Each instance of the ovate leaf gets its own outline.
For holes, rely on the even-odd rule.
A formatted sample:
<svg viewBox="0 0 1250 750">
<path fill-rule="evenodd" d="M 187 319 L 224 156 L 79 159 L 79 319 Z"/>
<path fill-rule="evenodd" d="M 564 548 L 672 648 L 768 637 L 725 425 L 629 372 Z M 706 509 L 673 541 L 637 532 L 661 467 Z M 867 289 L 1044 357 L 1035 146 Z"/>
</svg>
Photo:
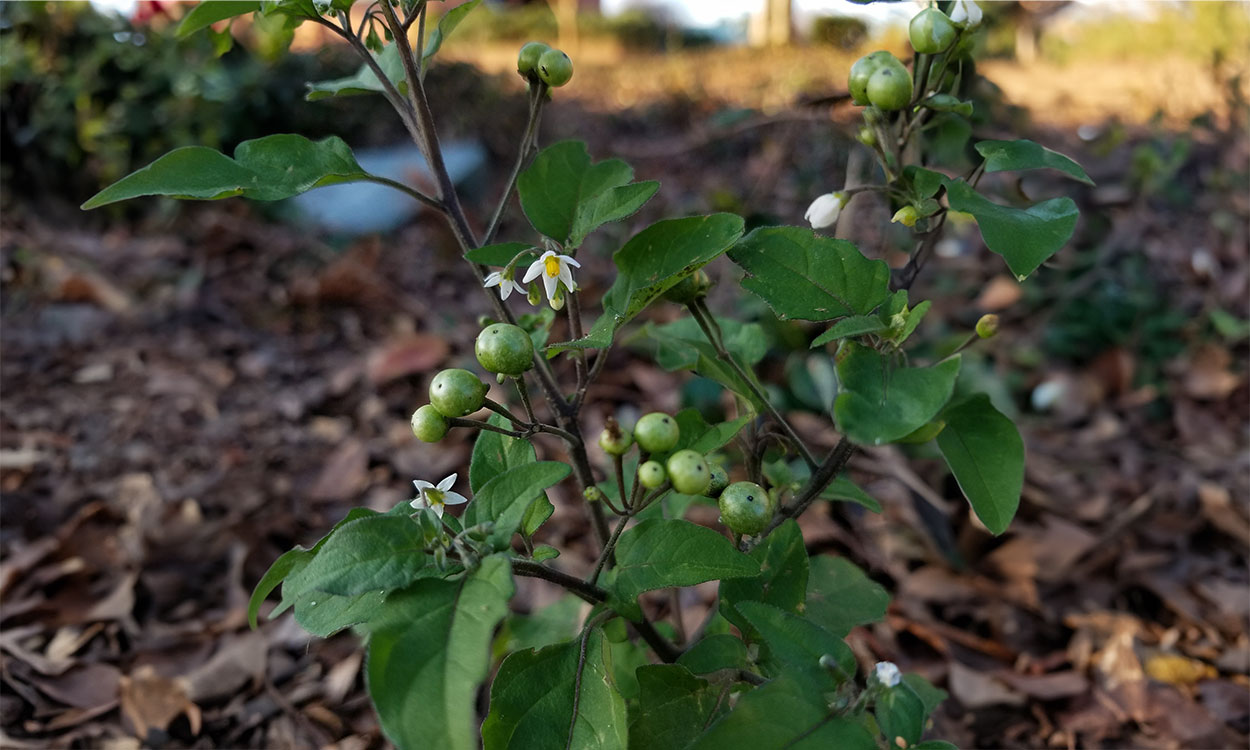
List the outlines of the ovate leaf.
<svg viewBox="0 0 1250 750">
<path fill-rule="evenodd" d="M 999 140 L 986 140 L 975 143 L 975 148 L 985 159 L 985 172 L 993 172 L 1052 168 L 1090 186 L 1095 185 L 1085 171 L 1077 162 L 1062 154 L 1046 148 L 1030 140 L 1003 141 Z"/>
<path fill-rule="evenodd" d="M 303 591 L 316 591 L 349 596 L 373 590 L 388 590 L 402 588 L 416 579 L 427 560 L 424 550 L 425 542 L 419 526 L 407 516 L 374 515 L 349 522 L 337 530 L 309 563 L 290 579 L 291 586 Z"/>
<path fill-rule="evenodd" d="M 750 557 L 759 564 L 759 572 L 757 576 L 722 581 L 719 590 L 722 614 L 746 636 L 754 636 L 749 622 L 737 611 L 740 604 L 750 601 L 764 602 L 789 612 L 799 612 L 803 606 L 808 579 L 808 556 L 802 535 L 796 522 L 791 519 L 784 522 L 750 552 Z"/>
<path fill-rule="evenodd" d="M 857 315 L 841 319 L 819 336 L 811 343 L 810 347 L 815 348 L 839 339 L 846 338 L 887 330 L 887 324 L 878 317 Z"/>
<path fill-rule="evenodd" d="M 689 586 L 711 580 L 749 577 L 759 573 L 759 563 L 738 551 L 728 539 L 713 530 L 682 520 L 651 519 L 640 523 L 622 533 L 616 549 L 616 576 L 612 586 L 616 605 L 627 611 L 621 613 L 636 617 L 638 613 L 636 601 L 639 594 L 659 588 Z"/>
<path fill-rule="evenodd" d="M 1024 209 L 1002 206 L 990 201 L 962 180 L 947 181 L 947 193 L 951 209 L 973 214 L 987 247 L 1004 258 L 1012 272 L 1020 279 L 1025 278 L 1062 247 L 1072 236 L 1079 213 L 1073 199 L 1065 197 L 1042 201 Z"/>
<path fill-rule="evenodd" d="M 195 146 L 176 149 L 101 191 L 82 205 L 85 210 L 141 196 L 160 195 L 183 199 L 213 200 L 236 196 L 268 201 L 284 199 L 326 185 L 379 179 L 363 171 L 349 148 L 340 138 L 332 136 L 315 142 L 298 135 L 282 134 L 244 142 L 236 148 L 233 159 L 210 148 Z"/>
<path fill-rule="evenodd" d="M 805 613 L 806 617 L 839 637 L 844 637 L 853 627 L 883 620 L 889 601 L 889 595 L 881 585 L 872 580 L 852 563 L 844 558 L 823 555 L 810 558 Z"/>
<path fill-rule="evenodd" d="M 520 525 L 527 511 L 539 493 L 563 480 L 570 473 L 570 467 L 564 463 L 546 461 L 520 465 L 510 469 L 486 482 L 476 494 L 461 519 L 465 528 L 491 520 L 496 525 L 488 540 L 497 549 L 505 549 Z"/>
<path fill-rule="evenodd" d="M 469 0 L 469 1 L 448 10 L 441 16 L 437 25 L 427 39 L 422 56 L 426 60 L 433 56 L 441 47 L 446 38 L 450 35 L 466 16 L 480 4 L 481 0 Z"/>
<path fill-rule="evenodd" d="M 976 514 L 992 533 L 1000 534 L 1006 529 L 1018 508 L 1024 477 L 1024 445 L 1015 424 L 995 409 L 986 394 L 976 394 L 953 405 L 944 411 L 942 417 L 947 426 L 937 435 L 938 446 Z"/>
<path fill-rule="evenodd" d="M 930 367 L 893 367 L 885 357 L 873 349 L 850 342 L 837 368 L 841 390 L 835 402 L 834 412 L 839 429 L 853 441 L 863 445 L 878 445 L 903 438 L 932 419 L 950 399 L 961 362 L 957 356 Z"/>
<path fill-rule="evenodd" d="M 384 92 L 385 88 L 371 66 L 363 64 L 355 74 L 346 77 L 324 81 L 307 83 L 306 100 L 313 101 L 336 96 L 349 96 Z M 399 49 L 396 45 L 392 44 L 385 47 L 375 57 L 377 65 L 402 95 L 407 93 L 407 84 Z"/>
<path fill-rule="evenodd" d="M 547 348 L 549 356 L 573 348 L 601 348 L 610 344 L 617 330 L 670 288 L 721 254 L 740 237 L 743 229 L 743 219 L 735 214 L 721 214 L 660 221 L 641 231 L 613 255 L 618 277 L 602 299 L 603 313 L 585 338 L 553 345 Z"/>
<path fill-rule="evenodd" d="M 766 301 L 779 318 L 821 321 L 852 315 L 867 315 L 889 295 L 890 270 L 884 261 L 867 259 L 849 242 L 817 236 L 810 230 L 798 227 L 768 227 L 754 230 L 729 250 L 730 258 L 747 272 L 743 286 Z"/>
<path fill-rule="evenodd" d="M 576 748 L 580 750 L 625 750 L 627 741 L 627 721 L 624 700 L 611 681 L 609 646 L 599 628 L 594 628 L 582 638 L 534 651 L 518 651 L 504 660 L 491 686 L 490 711 L 480 729 L 484 750 L 529 750 L 533 748 Z"/>
<path fill-rule="evenodd" d="M 791 675 L 801 678 L 818 691 L 830 690 L 854 677 L 856 667 L 854 654 L 842 639 L 808 619 L 762 602 L 742 602 L 738 609 L 767 646 L 767 669 L 772 676 Z M 820 664 L 821 657 L 832 656 L 841 672 L 836 677 L 830 669 Z"/>
<path fill-rule="evenodd" d="M 523 210 L 536 230 L 571 249 L 577 248 L 587 234 L 603 224 L 629 217 L 654 195 L 659 186 L 657 182 L 632 183 L 633 169 L 621 159 L 611 159 L 592 164 L 586 145 L 580 141 L 563 141 L 546 148 L 535 157 L 534 162 L 518 177 L 518 191 Z"/>
<path fill-rule="evenodd" d="M 490 644 L 494 629 L 507 612 L 507 604 L 515 589 L 507 556 L 499 555 L 484 558 L 477 569 L 459 581 L 426 579 L 387 600 L 388 623 L 374 630 L 368 644 L 367 681 L 383 730 L 397 747 L 471 750 L 477 747 L 475 698 L 480 684 L 486 677 L 490 661 Z"/>
<path fill-rule="evenodd" d="M 181 20 L 175 33 L 177 38 L 185 38 L 197 31 L 223 20 L 259 10 L 261 6 L 260 1 L 236 0 L 203 0 L 192 7 Z"/>
<path fill-rule="evenodd" d="M 673 664 L 643 665 L 636 670 L 640 693 L 638 709 L 630 712 L 629 747 L 641 750 L 655 750 L 659 748 L 682 748 L 701 735 L 703 728 L 721 711 L 720 688 L 692 675 L 685 667 Z"/>
<path fill-rule="evenodd" d="M 835 717 L 819 694 L 815 694 L 803 683 L 793 678 L 780 678 L 744 694 L 731 712 L 716 721 L 688 750 L 870 750 L 877 750 L 876 741 L 859 722 Z"/>
</svg>

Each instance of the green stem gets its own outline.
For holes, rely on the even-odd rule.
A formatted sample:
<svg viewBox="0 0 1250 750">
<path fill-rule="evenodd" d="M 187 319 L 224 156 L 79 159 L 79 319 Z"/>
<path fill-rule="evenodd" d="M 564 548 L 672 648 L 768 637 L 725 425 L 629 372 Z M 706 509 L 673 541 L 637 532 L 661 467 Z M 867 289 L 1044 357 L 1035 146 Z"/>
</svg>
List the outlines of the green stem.
<svg viewBox="0 0 1250 750">
<path fill-rule="evenodd" d="M 528 119 L 521 141 L 516 161 L 505 185 L 505 190 L 499 201 L 482 240 L 482 245 L 488 245 L 493 242 L 514 189 L 519 175 L 536 143 L 536 138 L 547 88 L 546 84 L 540 82 L 532 85 Z"/>
</svg>

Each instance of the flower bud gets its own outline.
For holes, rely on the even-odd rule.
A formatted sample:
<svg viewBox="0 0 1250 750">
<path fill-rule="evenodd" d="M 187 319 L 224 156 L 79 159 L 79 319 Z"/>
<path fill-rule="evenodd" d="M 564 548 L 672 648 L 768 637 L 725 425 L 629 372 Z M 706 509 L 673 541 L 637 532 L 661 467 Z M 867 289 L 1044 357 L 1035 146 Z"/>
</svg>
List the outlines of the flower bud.
<svg viewBox="0 0 1250 750">
<path fill-rule="evenodd" d="M 949 15 L 950 19 L 955 25 L 967 28 L 974 28 L 980 24 L 983 16 L 982 10 L 977 3 L 972 0 L 955 0 Z"/>
<path fill-rule="evenodd" d="M 604 498 L 603 492 L 598 487 L 590 486 L 585 489 L 583 493 L 584 499 L 588 502 L 593 503 L 602 501 Z"/>
<path fill-rule="evenodd" d="M 994 314 L 985 314 L 977 322 L 975 328 L 976 334 L 982 339 L 989 339 L 997 334 L 999 326 L 999 317 Z"/>
<path fill-rule="evenodd" d="M 908 205 L 899 209 L 892 217 L 891 222 L 901 223 L 908 227 L 913 227 L 916 223 L 919 217 L 919 213 L 914 206 Z"/>
<path fill-rule="evenodd" d="M 891 688 L 900 684 L 901 680 L 901 673 L 896 664 L 886 661 L 876 663 L 872 675 L 876 683 L 884 687 Z"/>
<path fill-rule="evenodd" d="M 814 200 L 805 213 L 804 218 L 811 224 L 813 229 L 818 229 L 834 225 L 837 221 L 841 211 L 847 201 L 847 193 L 839 191 L 823 195 Z"/>
</svg>

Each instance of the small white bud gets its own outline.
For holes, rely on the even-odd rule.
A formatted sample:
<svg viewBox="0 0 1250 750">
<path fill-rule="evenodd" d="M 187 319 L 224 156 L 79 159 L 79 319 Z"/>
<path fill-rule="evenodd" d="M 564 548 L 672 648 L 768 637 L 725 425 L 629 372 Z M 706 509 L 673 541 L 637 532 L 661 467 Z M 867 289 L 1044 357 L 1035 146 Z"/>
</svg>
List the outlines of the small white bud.
<svg viewBox="0 0 1250 750">
<path fill-rule="evenodd" d="M 982 22 L 983 13 L 981 9 L 974 0 L 956 0 L 950 12 L 950 20 L 957 25 L 967 28 L 972 28 L 977 26 Z"/>
<path fill-rule="evenodd" d="M 874 668 L 873 676 L 878 683 L 885 687 L 891 688 L 897 686 L 901 681 L 901 673 L 897 666 L 893 663 L 888 661 L 883 661 L 876 664 Z"/>
<path fill-rule="evenodd" d="M 836 223 L 842 209 L 847 201 L 847 195 L 840 191 L 819 196 L 811 203 L 804 217 L 812 226 L 814 230 L 830 226 Z"/>
</svg>

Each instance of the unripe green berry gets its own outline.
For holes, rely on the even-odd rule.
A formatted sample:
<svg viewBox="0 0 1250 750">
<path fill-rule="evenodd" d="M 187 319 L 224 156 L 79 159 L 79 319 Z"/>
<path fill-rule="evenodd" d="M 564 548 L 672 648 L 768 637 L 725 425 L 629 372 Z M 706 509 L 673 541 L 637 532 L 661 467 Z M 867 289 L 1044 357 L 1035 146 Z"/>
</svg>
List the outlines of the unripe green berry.
<svg viewBox="0 0 1250 750">
<path fill-rule="evenodd" d="M 763 487 L 752 482 L 743 481 L 731 484 L 721 493 L 718 502 L 722 520 L 731 531 L 739 534 L 752 535 L 760 533 L 767 528 L 775 512 L 776 504 Z"/>
<path fill-rule="evenodd" d="M 673 449 L 676 445 L 680 436 L 680 431 L 676 422 L 670 415 L 660 412 L 654 412 L 645 415 L 639 419 L 634 428 L 634 437 L 642 450 L 652 454 L 664 453 Z"/>
<path fill-rule="evenodd" d="M 625 454 L 633 444 L 634 437 L 627 428 L 623 428 L 614 418 L 610 417 L 605 421 L 605 427 L 598 439 L 598 445 L 606 454 L 616 456 Z"/>
<path fill-rule="evenodd" d="M 711 473 L 708 462 L 704 456 L 694 450 L 684 449 L 674 453 L 667 461 L 667 473 L 674 489 L 679 493 L 693 495 L 702 495 L 708 490 L 711 480 Z"/>
<path fill-rule="evenodd" d="M 936 54 L 946 51 L 957 39 L 958 31 L 948 16 L 936 8 L 927 8 L 912 18 L 909 27 L 909 35 L 912 46 L 917 52 L 925 54 Z"/>
<path fill-rule="evenodd" d="M 868 99 L 872 104 L 880 109 L 888 111 L 897 110 L 906 106 L 911 99 L 912 91 L 912 81 L 909 72 L 901 65 L 884 65 L 874 72 L 869 79 L 867 86 Z"/>
<path fill-rule="evenodd" d="M 568 83 L 573 74 L 573 65 L 567 54 L 558 49 L 549 49 L 538 58 L 537 69 L 539 78 L 549 86 L 555 88 L 563 86 Z"/>
<path fill-rule="evenodd" d="M 534 80 L 537 76 L 538 63 L 541 56 L 552 49 L 546 44 L 541 42 L 531 41 L 522 46 L 518 54 L 517 67 L 518 74 L 530 80 Z"/>
<path fill-rule="evenodd" d="M 462 369 L 448 369 L 438 373 L 431 382 L 429 391 L 430 401 L 434 408 L 445 417 L 461 417 L 479 410 L 483 404 L 489 387 L 472 373 Z"/>
<path fill-rule="evenodd" d="M 667 474 L 663 466 L 658 461 L 650 460 L 643 463 L 638 469 L 639 481 L 644 488 L 651 489 L 655 489 L 663 485 L 667 478 Z"/>
<path fill-rule="evenodd" d="M 725 469 L 718 464 L 711 464 L 711 479 L 708 490 L 706 494 L 710 497 L 715 498 L 719 496 L 729 484 L 729 478 Z"/>
<path fill-rule="evenodd" d="M 448 426 L 444 417 L 434 406 L 427 404 L 418 408 L 411 417 L 411 424 L 414 435 L 423 442 L 438 442 L 445 436 L 448 430 Z"/>
<path fill-rule="evenodd" d="M 975 331 L 979 338 L 984 339 L 992 338 L 998 332 L 999 326 L 999 317 L 994 314 L 986 314 L 981 317 L 976 324 Z"/>
<path fill-rule="evenodd" d="M 878 141 L 876 133 L 873 129 L 867 126 L 861 126 L 858 131 L 857 137 L 859 141 L 870 148 L 876 146 Z"/>
<path fill-rule="evenodd" d="M 598 487 L 590 486 L 583 491 L 583 496 L 586 501 L 590 503 L 596 503 L 604 500 L 604 494 Z"/>
<path fill-rule="evenodd" d="M 533 365 L 533 345 L 531 336 L 518 326 L 505 323 L 497 323 L 484 328 L 475 341 L 475 353 L 478 361 L 486 371 L 512 376 L 519 376 Z"/>
<path fill-rule="evenodd" d="M 867 91 L 868 82 L 872 75 L 885 64 L 896 64 L 901 66 L 901 62 L 887 51 L 879 50 L 858 59 L 851 67 L 848 82 L 848 86 L 854 103 L 862 106 L 870 103 Z"/>
<path fill-rule="evenodd" d="M 710 278 L 704 270 L 698 269 L 692 274 L 686 277 L 665 292 L 663 296 L 667 300 L 680 304 L 690 304 L 698 299 L 706 296 L 712 285 Z"/>
</svg>

